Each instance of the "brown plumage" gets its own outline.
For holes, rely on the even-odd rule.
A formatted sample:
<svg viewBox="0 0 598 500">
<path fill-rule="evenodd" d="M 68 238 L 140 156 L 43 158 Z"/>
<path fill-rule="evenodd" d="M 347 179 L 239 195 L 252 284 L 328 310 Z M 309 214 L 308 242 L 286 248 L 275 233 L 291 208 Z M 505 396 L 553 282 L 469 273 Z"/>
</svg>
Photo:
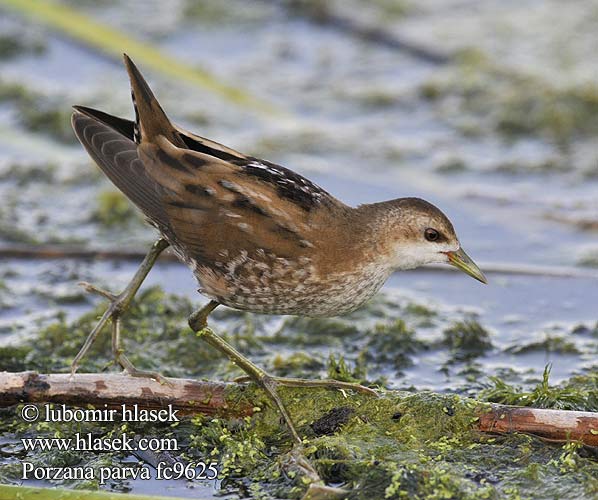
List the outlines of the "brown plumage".
<svg viewBox="0 0 598 500">
<path fill-rule="evenodd" d="M 180 258 L 192 268 L 200 285 L 200 292 L 218 302 L 235 308 L 267 313 L 331 316 L 355 309 L 377 291 L 393 271 L 432 262 L 451 262 L 482 281 L 483 277 L 475 264 L 460 257 L 462 251 L 450 221 L 435 206 L 416 198 L 406 198 L 351 208 L 302 176 L 283 167 L 255 158 L 186 131 L 170 122 L 134 64 L 125 56 L 126 65 L 130 75 L 136 123 L 77 105 L 71 121 L 77 136 L 90 155 L 116 186 L 136 205 L 168 241 Z M 429 230 L 438 232 L 437 239 L 429 240 Z M 460 265 L 450 259 L 461 258 Z"/>
</svg>

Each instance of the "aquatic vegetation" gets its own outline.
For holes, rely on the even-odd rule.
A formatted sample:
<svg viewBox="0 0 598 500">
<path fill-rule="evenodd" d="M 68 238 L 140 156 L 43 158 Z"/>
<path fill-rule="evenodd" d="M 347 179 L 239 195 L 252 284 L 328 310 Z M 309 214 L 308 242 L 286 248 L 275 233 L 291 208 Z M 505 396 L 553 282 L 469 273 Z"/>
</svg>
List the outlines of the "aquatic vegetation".
<svg viewBox="0 0 598 500">
<path fill-rule="evenodd" d="M 17 215 L 17 204 L 18 202 L 14 196 L 7 196 L 0 207 L 0 238 L 5 241 L 13 242 L 17 243 L 34 244 L 38 243 L 36 236 L 30 231 L 24 228 L 20 228 L 16 226 L 15 222 L 19 219 Z"/>
<path fill-rule="evenodd" d="M 594 249 L 589 249 L 583 252 L 583 253 L 578 260 L 578 265 L 586 267 L 598 268 L 598 248 L 592 248 Z M 598 227 L 598 220 L 595 225 Z"/>
<path fill-rule="evenodd" d="M 551 408 L 571 410 L 598 411 L 598 373 L 592 373 L 574 377 L 565 383 L 553 386 L 549 384 L 551 365 L 549 364 L 545 368 L 541 382 L 532 391 L 525 391 L 520 387 L 513 386 L 494 376 L 489 377 L 493 385 L 481 391 L 479 397 L 487 401 L 522 406 L 528 406 L 540 408 Z"/>
<path fill-rule="evenodd" d="M 597 225 L 591 193 L 598 173 L 592 141 L 597 132 L 595 83 L 577 84 L 566 69 L 592 71 L 593 63 L 559 29 L 543 31 L 533 42 L 558 38 L 566 58 L 562 78 L 530 77 L 484 55 L 479 49 L 432 68 L 404 56 L 401 49 L 381 49 L 348 30 L 335 32 L 330 15 L 372 21 L 372 28 L 411 36 L 399 23 L 413 12 L 407 23 L 429 21 L 422 39 L 433 50 L 442 46 L 446 23 L 444 15 L 429 16 L 430 7 L 411 2 L 376 0 L 369 3 L 306 1 L 256 5 L 238 0 L 228 13 L 219 2 L 184 1 L 179 19 L 151 25 L 139 17 L 138 32 L 125 17 L 88 25 L 103 8 L 91 0 L 57 2 L 54 12 L 43 13 L 46 2 L 10 1 L 19 10 L 34 7 L 64 34 L 61 22 L 83 27 L 74 37 L 119 57 L 130 41 L 142 65 L 151 60 L 154 73 L 194 85 L 201 111 L 177 108 L 177 97 L 187 86 L 172 86 L 169 105 L 178 119 L 197 121 L 207 130 L 264 157 L 314 169 L 333 193 L 347 189 L 357 204 L 368 197 L 362 170 L 385 176 L 382 188 L 417 195 L 435 191 L 450 212 L 466 211 L 476 225 L 472 237 L 489 260 L 508 254 L 516 236 L 521 258 L 538 257 L 543 262 L 596 266 L 590 242 Z M 595 498 L 598 494 L 596 453 L 573 442 L 556 445 L 525 435 L 483 436 L 471 430 L 473 401 L 460 396 L 512 404 L 597 411 L 596 353 L 598 333 L 590 290 L 584 304 L 567 302 L 589 281 L 530 281 L 515 277 L 494 279 L 492 300 L 508 302 L 520 284 L 534 286 L 534 294 L 555 301 L 556 321 L 578 323 L 555 331 L 545 327 L 533 304 L 516 312 L 518 324 L 504 320 L 500 308 L 456 295 L 449 286 L 436 293 L 446 275 L 423 274 L 397 283 L 423 298 L 381 296 L 348 317 L 323 320 L 254 316 L 223 309 L 214 314 L 214 328 L 243 353 L 278 375 L 334 378 L 382 387 L 397 386 L 415 393 L 385 394 L 378 402 L 328 391 L 282 391 L 322 478 L 353 490 L 349 498 Z M 48 166 L 28 159 L 30 144 L 69 143 L 68 113 L 82 95 L 46 97 L 25 78 L 32 67 L 26 63 L 13 82 L 0 83 L 0 102 L 25 140 L 13 148 L 27 159 L 0 166 L 3 200 L 0 204 L 0 237 L 4 244 L 64 242 L 91 245 L 108 242 L 140 250 L 152 233 L 140 225 L 134 211 L 95 183 L 97 169 L 80 161 L 67 188 L 64 174 L 71 166 L 48 148 Z M 109 283 L 128 274 L 128 264 L 78 261 L 31 264 L 40 270 L 16 279 L 11 274 L 30 265 L 10 259 L 1 269 L 0 306 L 9 311 L 0 324 L 0 333 L 15 340 L 0 347 L 0 370 L 68 371 L 69 364 L 105 305 L 83 296 L 73 283 L 80 279 Z M 231 405 L 250 397 L 256 415 L 237 419 L 189 417 L 175 426 L 138 425 L 127 428 L 141 435 L 175 435 L 185 450 L 175 460 L 219 460 L 225 473 L 221 490 L 255 498 L 300 498 L 305 489 L 300 474 L 286 474 L 280 466 L 290 445 L 285 431 L 265 396 L 250 386 L 230 394 Z M 242 372 L 202 343 L 186 326 L 186 315 L 194 308 L 190 300 L 153 288 L 142 291 L 122 330 L 127 353 L 138 366 L 176 376 L 231 380 Z M 118 430 L 112 426 L 25 426 L 13 408 L 0 411 L 0 483 L 18 483 L 22 457 L 48 464 L 74 463 L 76 458 L 67 453 L 25 455 L 18 441 L 23 435 L 60 436 L 79 430 L 107 437 Z M 270 103 L 255 102 L 251 91 L 297 112 L 291 127 L 273 120 L 265 126 L 236 112 L 237 103 L 264 111 L 272 119 Z M 57 46 L 85 69 L 101 58 L 32 23 L 53 57 Z M 108 327 L 80 370 L 114 370 Z M 224 46 L 191 54 L 186 50 L 206 40 L 195 28 L 203 22 L 228 31 Z M 83 466 L 141 464 L 141 458 L 89 453 L 78 457 Z M 66 89 L 62 78 L 52 79 L 57 67 L 51 57 L 40 59 L 44 82 Z M 59 302 L 67 314 L 38 323 L 31 318 Z M 76 215 L 64 220 L 51 211 L 57 193 L 64 202 L 63 212 Z M 495 54 L 507 54 L 499 36 L 486 33 Z M 124 479 L 102 487 L 116 492 L 136 487 Z M 532 230 L 519 231 L 519 220 L 543 218 Z M 93 481 L 62 483 L 67 488 L 99 488 Z M 84 96 L 97 103 L 102 90 L 91 84 Z M 482 311 L 474 320 L 457 307 L 466 304 Z M 553 376 L 537 374 L 548 358 L 554 362 Z M 572 239 L 548 246 L 562 228 Z M 295 17 L 293 8 L 314 20 L 320 19 L 324 26 Z M 7 56 L 16 57 L 15 41 L 7 39 Z M 77 318 L 83 302 L 98 306 Z M 529 47 L 522 46 L 519 60 L 531 60 Z M 213 91 L 225 99 L 204 99 L 204 90 Z M 40 114 L 20 114 L 21 107 L 39 108 Z M 167 53 L 181 55 L 181 63 L 170 64 Z M 509 37 L 522 36 L 520 23 Z M 260 49 L 254 58 L 248 39 Z M 450 180 L 457 194 L 443 188 Z M 581 45 L 593 39 L 588 29 Z M 549 297 L 549 287 L 564 287 Z M 84 69 L 73 81 L 89 77 Z M 223 40 L 215 30 L 214 46 Z M 447 392 L 432 395 L 421 388 Z M 103 1 L 114 9 L 118 0 Z"/>
<path fill-rule="evenodd" d="M 492 344 L 489 332 L 476 321 L 471 319 L 470 320 L 460 321 L 455 323 L 443 331 L 443 344 L 450 348 L 455 358 L 461 360 L 479 356 L 488 350 L 492 348 Z"/>
<path fill-rule="evenodd" d="M 269 11 L 273 8 L 265 4 L 263 5 L 255 4 L 249 5 L 245 2 L 237 0 L 230 0 L 226 3 L 215 0 L 198 1 L 194 0 L 185 0 L 183 8 L 185 21 L 192 21 L 195 27 L 197 23 L 205 23 L 211 26 L 215 23 L 221 25 L 236 23 L 263 22 L 265 17 L 264 13 Z"/>
<path fill-rule="evenodd" d="M 10 164 L 0 171 L 0 181 L 13 181 L 20 187 L 35 182 L 51 183 L 55 181 L 57 165 L 53 163 L 47 163 L 42 163 L 26 164 L 18 163 Z"/>
<path fill-rule="evenodd" d="M 399 319 L 392 323 L 378 323 L 372 330 L 368 331 L 367 342 L 363 353 L 366 360 L 371 361 L 379 365 L 389 365 L 398 370 L 412 365 L 411 356 L 415 352 L 431 347 L 424 342 L 416 338 L 415 331 L 407 327 L 403 320 Z"/>
<path fill-rule="evenodd" d="M 443 76 L 434 78 L 421 85 L 420 90 L 421 97 L 441 106 L 445 99 L 456 99 L 463 113 L 474 118 L 481 127 L 490 127 L 507 139 L 514 139 L 527 136 L 542 136 L 556 142 L 564 148 L 568 147 L 575 138 L 593 136 L 598 133 L 598 87 L 594 84 L 558 87 L 530 76 L 504 69 L 476 51 L 464 51 L 460 58 L 461 64 L 447 70 Z"/>
<path fill-rule="evenodd" d="M 46 47 L 40 39 L 35 39 L 20 32 L 5 32 L 0 35 L 0 59 L 4 60 L 14 58 L 23 54 L 31 53 L 39 55 L 43 53 Z"/>
<path fill-rule="evenodd" d="M 492 436 L 478 434 L 473 425 L 484 403 L 453 394 L 386 392 L 378 399 L 336 391 L 281 388 L 281 394 L 305 440 L 306 453 L 325 481 L 342 484 L 351 491 L 350 498 L 501 498 L 516 495 L 589 495 L 598 487 L 595 480 L 598 469 L 596 461 L 576 444 L 548 444 L 526 435 Z M 126 430 L 141 436 L 175 436 L 182 448 L 179 460 L 218 460 L 224 491 L 247 491 L 259 498 L 300 498 L 306 487 L 299 474 L 285 472 L 280 468 L 291 445 L 286 432 L 268 398 L 253 385 L 240 388 L 232 386 L 226 396 L 231 405 L 249 405 L 255 409 L 252 417 L 230 419 L 196 416 L 171 424 L 126 423 L 125 427 L 98 423 L 41 422 L 32 427 L 18 418 L 15 408 L 1 409 L 2 439 L 15 444 L 24 435 L 56 437 L 84 431 L 103 437 Z M 186 325 L 186 318 L 193 308 L 188 300 L 167 294 L 155 287 L 143 291 L 124 320 L 123 333 L 128 356 L 140 368 L 161 370 L 165 375 L 219 378 L 240 374 L 193 335 Z M 0 368 L 14 370 L 65 371 L 103 307 L 101 303 L 96 309 L 71 322 L 61 315 L 57 322 L 39 331 L 34 341 L 0 348 Z M 549 385 L 549 368 L 545 370 L 543 381 L 532 390 L 524 390 L 491 376 L 492 385 L 479 393 L 482 400 L 532 406 L 598 410 L 598 379 L 595 373 L 577 376 L 557 386 Z M 386 354 L 384 365 L 393 364 L 396 352 L 408 353 L 427 348 L 415 330 L 399 319 L 388 322 L 379 321 L 372 326 L 330 319 L 331 335 L 349 336 L 347 343 L 357 341 L 365 334 L 373 339 L 367 350 Z M 482 352 L 490 347 L 489 333 L 478 323 L 472 320 L 451 323 L 444 330 L 446 349 Z M 42 464 L 83 464 L 92 467 L 123 466 L 123 457 L 116 453 L 107 453 L 29 452 L 26 459 Z M 289 349 L 289 355 L 266 356 L 279 374 L 315 376 L 326 367 L 317 356 Z M 330 355 L 327 375 L 342 380 L 365 381 L 368 362 L 348 351 L 349 359 Z M 111 363 L 109 331 L 101 334 L 81 369 L 99 371 Z M 22 448 L 5 448 L 0 461 L 0 481 L 15 484 L 22 473 L 15 465 L 24 457 Z M 289 334 L 287 349 L 311 327 L 319 334 L 325 331 L 326 320 L 291 320 L 286 324 Z M 215 318 L 219 330 L 245 317 L 242 312 L 226 311 Z M 285 338 L 281 333 L 273 339 L 261 334 L 250 349 L 260 353 L 270 341 L 281 346 Z M 96 481 L 68 481 L 57 483 L 70 488 L 99 488 Z M 411 316 L 439 318 L 439 314 L 412 303 Z M 242 330 L 223 333 L 229 342 L 244 345 Z M 117 491 L 127 489 L 127 480 L 117 480 L 103 487 Z"/>
<path fill-rule="evenodd" d="M 103 225 L 109 227 L 115 225 L 123 225 L 133 220 L 138 215 L 129 201 L 125 198 L 123 194 L 118 191 L 112 190 L 107 190 L 99 193 L 97 200 L 97 205 L 93 218 Z"/>
<path fill-rule="evenodd" d="M 57 97 L 49 97 L 18 83 L 0 82 L 0 102 L 11 102 L 16 108 L 16 115 L 19 122 L 30 131 L 38 133 L 43 133 L 62 143 L 71 144 L 76 141 L 70 125 L 70 105 Z"/>
<path fill-rule="evenodd" d="M 18 105 L 19 116 L 22 124 L 33 132 L 40 132 L 48 134 L 53 138 L 61 142 L 69 144 L 75 142 L 70 123 L 71 110 L 62 102 L 56 102 L 43 98 L 36 98 L 35 101 L 29 99 L 21 100 Z"/>
</svg>

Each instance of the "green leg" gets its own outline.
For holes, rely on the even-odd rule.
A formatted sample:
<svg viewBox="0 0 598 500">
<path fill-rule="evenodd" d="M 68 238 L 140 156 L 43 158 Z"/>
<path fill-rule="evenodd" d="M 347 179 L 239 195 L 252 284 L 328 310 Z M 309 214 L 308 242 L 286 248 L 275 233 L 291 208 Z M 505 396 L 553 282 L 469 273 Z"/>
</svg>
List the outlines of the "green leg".
<svg viewBox="0 0 598 500">
<path fill-rule="evenodd" d="M 191 315 L 189 319 L 189 325 L 197 334 L 209 344 L 223 353 L 240 368 L 247 373 L 247 377 L 241 377 L 235 380 L 246 381 L 252 380 L 260 385 L 277 407 L 285 422 L 295 443 L 300 445 L 302 442 L 284 405 L 277 392 L 277 385 L 283 385 L 297 387 L 321 387 L 354 390 L 377 396 L 376 391 L 360 385 L 332 380 L 314 380 L 291 378 L 273 377 L 253 363 L 211 330 L 207 325 L 207 317 L 219 304 L 215 301 L 211 301 L 205 307 Z"/>
<path fill-rule="evenodd" d="M 249 377 L 263 388 L 274 403 L 278 409 L 286 423 L 292 438 L 300 446 L 302 442 L 285 407 L 276 390 L 276 383 L 265 372 L 250 361 L 220 337 L 213 332 L 207 325 L 207 316 L 220 304 L 215 301 L 211 301 L 201 309 L 190 316 L 189 323 L 191 329 L 210 345 L 224 354 L 239 367 L 248 374 Z"/>
<path fill-rule="evenodd" d="M 167 383 L 166 379 L 158 373 L 136 369 L 130 361 L 124 354 L 121 347 L 120 334 L 121 317 L 125 313 L 138 290 L 159 256 L 170 244 L 165 240 L 161 238 L 154 243 L 135 274 L 133 278 L 127 286 L 120 294 L 116 295 L 87 283 L 80 283 L 88 292 L 97 294 L 107 298 L 111 303 L 87 338 L 84 344 L 72 363 L 71 368 L 71 374 L 75 373 L 80 363 L 107 322 L 111 319 L 112 325 L 112 350 L 116 361 L 132 376 L 153 378 L 162 383 Z"/>
</svg>

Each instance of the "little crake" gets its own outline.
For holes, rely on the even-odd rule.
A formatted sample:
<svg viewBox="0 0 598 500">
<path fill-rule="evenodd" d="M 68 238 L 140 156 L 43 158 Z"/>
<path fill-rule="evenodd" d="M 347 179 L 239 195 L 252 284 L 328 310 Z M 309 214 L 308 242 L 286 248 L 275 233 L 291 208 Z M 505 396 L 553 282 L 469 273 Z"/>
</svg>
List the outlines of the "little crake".
<svg viewBox="0 0 598 500">
<path fill-rule="evenodd" d="M 77 137 L 104 173 L 140 210 L 161 235 L 126 290 L 117 296 L 86 284 L 87 289 L 110 298 L 111 304 L 74 362 L 73 371 L 107 320 L 112 319 L 114 355 L 119 362 L 131 375 L 161 377 L 135 369 L 120 349 L 120 318 L 161 251 L 168 246 L 191 268 L 198 281 L 200 293 L 211 299 L 210 303 L 190 317 L 190 324 L 206 341 L 226 354 L 252 378 L 263 386 L 282 412 L 295 440 L 300 441 L 276 392 L 276 383 L 299 385 L 323 385 L 369 391 L 364 387 L 332 381 L 310 381 L 270 377 L 214 334 L 207 326 L 207 315 L 219 304 L 251 312 L 313 316 L 334 316 L 354 310 L 374 295 L 394 271 L 413 268 L 430 263 L 449 263 L 485 283 L 485 276 L 462 249 L 451 222 L 438 208 L 419 198 L 403 198 L 351 208 L 304 177 L 284 167 L 240 153 L 230 148 L 188 132 L 171 123 L 135 65 L 125 55 L 125 64 L 129 73 L 136 118 L 134 122 L 81 106 L 75 106 L 72 122 Z"/>
</svg>

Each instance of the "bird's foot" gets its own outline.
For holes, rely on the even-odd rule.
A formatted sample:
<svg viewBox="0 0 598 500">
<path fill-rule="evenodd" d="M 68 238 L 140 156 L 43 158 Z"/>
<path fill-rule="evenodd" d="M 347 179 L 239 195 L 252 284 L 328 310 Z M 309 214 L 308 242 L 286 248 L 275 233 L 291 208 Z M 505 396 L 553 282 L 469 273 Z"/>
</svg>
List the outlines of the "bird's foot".
<svg viewBox="0 0 598 500">
<path fill-rule="evenodd" d="M 374 390 L 365 386 L 355 383 L 344 382 L 331 379 L 315 380 L 309 379 L 269 376 L 267 377 L 276 385 L 281 385 L 289 387 L 322 387 L 332 389 L 349 390 L 365 394 L 376 397 L 379 397 L 378 393 Z M 241 376 L 234 379 L 235 382 L 243 383 L 252 381 L 253 379 L 248 376 Z"/>
<path fill-rule="evenodd" d="M 130 376 L 144 378 L 151 378 L 163 385 L 172 385 L 164 376 L 157 372 L 137 369 L 124 353 L 120 344 L 120 319 L 123 314 L 128 308 L 137 288 L 129 286 L 121 293 L 117 295 L 86 282 L 79 283 L 87 292 L 99 295 L 109 300 L 109 306 L 88 336 L 83 346 L 71 364 L 71 375 L 74 375 L 82 358 L 84 357 L 99 334 L 109 320 L 112 324 L 112 350 L 115 362 L 119 364 Z"/>
<path fill-rule="evenodd" d="M 126 373 L 132 377 L 153 379 L 162 385 L 165 385 L 169 387 L 173 387 L 173 384 L 164 376 L 160 372 L 145 370 L 137 369 L 127 357 L 120 350 L 119 353 L 115 355 L 116 362 L 119 363 Z"/>
</svg>

